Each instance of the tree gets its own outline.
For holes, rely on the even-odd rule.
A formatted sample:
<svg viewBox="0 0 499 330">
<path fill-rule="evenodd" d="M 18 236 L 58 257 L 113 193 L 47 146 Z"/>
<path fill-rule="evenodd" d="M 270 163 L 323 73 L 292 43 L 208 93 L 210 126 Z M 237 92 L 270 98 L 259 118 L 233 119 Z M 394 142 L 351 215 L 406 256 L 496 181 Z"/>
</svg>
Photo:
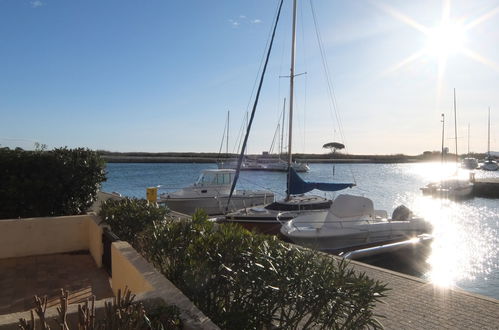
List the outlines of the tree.
<svg viewBox="0 0 499 330">
<path fill-rule="evenodd" d="M 323 149 L 324 148 L 330 149 L 332 154 L 334 155 L 337 150 L 341 150 L 345 148 L 345 145 L 341 143 L 335 142 L 331 142 L 323 145 Z"/>
</svg>

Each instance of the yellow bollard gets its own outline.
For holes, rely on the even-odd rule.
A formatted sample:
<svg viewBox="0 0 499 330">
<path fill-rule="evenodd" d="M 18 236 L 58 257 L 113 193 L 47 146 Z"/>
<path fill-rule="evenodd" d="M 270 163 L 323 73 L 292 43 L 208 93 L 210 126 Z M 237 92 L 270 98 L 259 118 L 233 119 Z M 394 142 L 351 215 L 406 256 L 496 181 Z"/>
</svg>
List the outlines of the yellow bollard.
<svg viewBox="0 0 499 330">
<path fill-rule="evenodd" d="M 156 187 L 148 187 L 146 190 L 146 198 L 149 202 L 156 203 L 157 203 L 157 196 L 158 188 Z"/>
</svg>

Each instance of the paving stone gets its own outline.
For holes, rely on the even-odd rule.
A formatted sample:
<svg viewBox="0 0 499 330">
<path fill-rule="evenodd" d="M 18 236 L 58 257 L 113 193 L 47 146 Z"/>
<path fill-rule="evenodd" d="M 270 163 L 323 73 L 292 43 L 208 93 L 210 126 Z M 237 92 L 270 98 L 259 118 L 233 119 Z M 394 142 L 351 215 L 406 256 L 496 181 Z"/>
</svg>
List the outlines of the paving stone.
<svg viewBox="0 0 499 330">
<path fill-rule="evenodd" d="M 48 296 L 48 306 L 56 306 L 59 302 L 61 288 L 70 289 L 69 303 L 81 303 L 95 294 L 97 300 L 113 296 L 107 273 L 102 269 L 97 268 L 91 256 L 87 254 L 54 254 L 56 255 L 36 256 L 13 258 L 0 260 L 0 287 L 2 294 L 0 298 L 0 315 L 29 310 L 34 307 L 33 295 Z"/>
</svg>

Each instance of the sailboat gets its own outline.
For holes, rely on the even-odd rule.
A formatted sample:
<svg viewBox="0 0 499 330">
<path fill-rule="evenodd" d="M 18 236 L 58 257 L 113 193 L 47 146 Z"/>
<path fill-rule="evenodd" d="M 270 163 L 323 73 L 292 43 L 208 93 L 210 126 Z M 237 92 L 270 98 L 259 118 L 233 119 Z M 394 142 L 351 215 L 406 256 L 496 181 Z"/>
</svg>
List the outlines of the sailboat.
<svg viewBox="0 0 499 330">
<path fill-rule="evenodd" d="M 486 159 L 481 167 L 481 169 L 489 171 L 497 171 L 499 168 L 499 166 L 496 161 L 493 160 L 490 154 L 490 108 L 489 106 L 488 117 L 488 144 L 487 159 Z"/>
<path fill-rule="evenodd" d="M 431 195 L 435 197 L 454 199 L 463 199 L 471 197 L 473 190 L 473 184 L 468 180 L 462 180 L 457 177 L 457 168 L 456 171 L 456 176 L 444 179 L 438 182 L 429 183 L 424 187 L 420 188 L 424 195 Z M 456 93 L 454 88 L 454 122 L 455 144 L 456 165 L 459 161 L 457 142 L 457 126 Z M 442 162 L 443 164 L 446 147 L 444 149 L 444 137 L 445 117 L 442 113 Z"/>
<path fill-rule="evenodd" d="M 323 197 L 304 194 L 315 189 L 324 191 L 336 191 L 345 189 L 354 186 L 354 183 L 331 183 L 309 182 L 302 180 L 293 167 L 292 150 L 294 91 L 295 65 L 296 31 L 297 5 L 296 0 L 293 0 L 292 19 L 292 36 L 291 47 L 289 101 L 288 106 L 289 120 L 288 137 L 287 182 L 286 198 L 272 203 L 258 207 L 246 208 L 233 213 L 230 213 L 216 220 L 225 223 L 238 223 L 248 229 L 255 229 L 261 232 L 271 234 L 275 234 L 279 233 L 282 221 L 291 219 L 301 213 L 316 210 L 328 210 L 332 204 L 332 200 Z M 259 94 L 273 42 L 283 2 L 281 0 L 272 35 L 267 54 L 267 58 L 263 68 L 253 110 L 241 152 L 237 171 L 239 171 L 243 162 L 245 147 L 258 101 Z"/>
<path fill-rule="evenodd" d="M 478 166 L 478 161 L 476 158 L 472 157 L 470 157 L 470 124 L 468 124 L 468 148 L 467 157 L 464 158 L 461 163 L 461 167 L 463 168 L 472 170 L 477 168 Z"/>
<path fill-rule="evenodd" d="M 269 151 L 265 151 L 259 156 L 249 156 L 245 157 L 239 170 L 250 171 L 260 171 L 283 172 L 288 172 L 288 164 L 286 160 L 281 159 L 282 151 L 282 139 L 284 134 L 285 106 L 286 99 L 284 99 L 284 103 L 282 119 L 282 132 L 280 133 L 281 145 L 279 152 L 279 157 L 272 157 L 271 154 L 272 149 L 275 143 L 276 138 L 280 129 L 280 123 L 278 123 L 271 147 Z M 296 172 L 307 172 L 311 169 L 308 164 L 303 162 L 298 162 L 295 160 L 291 165 Z M 237 161 L 233 160 L 227 161 L 218 161 L 217 164 L 219 169 L 237 169 Z"/>
</svg>

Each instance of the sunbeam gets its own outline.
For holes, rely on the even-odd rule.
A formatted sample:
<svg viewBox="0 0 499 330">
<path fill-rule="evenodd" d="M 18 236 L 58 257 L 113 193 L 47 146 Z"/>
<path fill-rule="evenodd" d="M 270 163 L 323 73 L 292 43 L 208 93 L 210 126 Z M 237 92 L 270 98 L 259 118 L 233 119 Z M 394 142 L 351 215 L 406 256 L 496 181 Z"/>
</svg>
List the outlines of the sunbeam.
<svg viewBox="0 0 499 330">
<path fill-rule="evenodd" d="M 468 48 L 466 44 L 468 39 L 467 34 L 469 30 L 499 14 L 499 6 L 494 8 L 476 19 L 472 19 L 469 23 L 465 24 L 465 18 L 455 19 L 451 17 L 451 0 L 443 0 L 441 9 L 442 13 L 440 22 L 431 28 L 420 23 L 415 19 L 382 2 L 370 0 L 373 5 L 394 18 L 423 33 L 427 40 L 424 47 L 406 58 L 383 71 L 382 76 L 389 74 L 408 66 L 419 60 L 430 59 L 434 59 L 437 65 L 436 90 L 436 104 L 438 109 L 440 103 L 443 85 L 448 59 L 451 56 L 455 56 L 459 54 L 485 65 L 499 72 L 499 64 Z"/>
<path fill-rule="evenodd" d="M 476 61 L 488 66 L 494 70 L 499 72 L 499 64 L 493 61 L 488 59 L 477 53 L 469 49 L 465 48 L 464 47 L 461 51 L 464 55 Z"/>
</svg>

